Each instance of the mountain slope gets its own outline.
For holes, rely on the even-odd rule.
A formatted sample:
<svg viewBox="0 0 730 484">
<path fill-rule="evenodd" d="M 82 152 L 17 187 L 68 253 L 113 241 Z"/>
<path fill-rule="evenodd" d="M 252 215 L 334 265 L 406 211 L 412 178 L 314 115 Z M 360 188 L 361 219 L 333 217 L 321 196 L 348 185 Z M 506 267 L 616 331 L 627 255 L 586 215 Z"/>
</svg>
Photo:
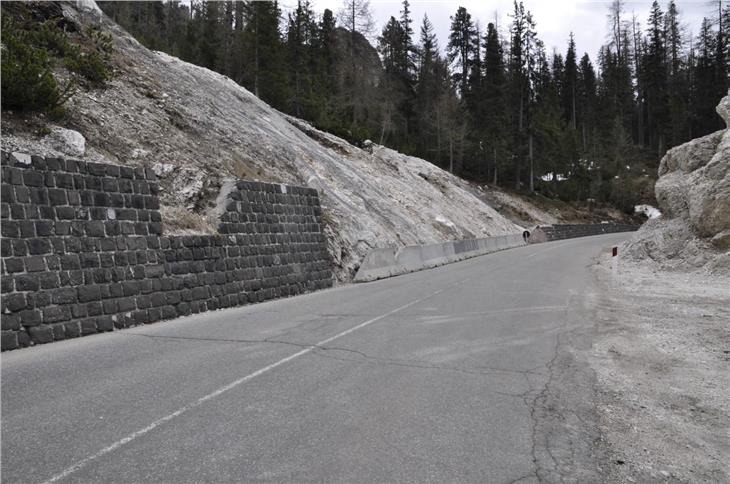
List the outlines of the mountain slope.
<svg viewBox="0 0 730 484">
<path fill-rule="evenodd" d="M 115 76 L 106 89 L 78 92 L 68 103 L 68 116 L 62 126 L 79 131 L 87 140 L 87 158 L 126 164 L 140 164 L 152 167 L 161 178 L 161 198 L 172 227 L 205 229 L 215 210 L 215 201 L 225 179 L 244 178 L 307 185 L 321 190 L 330 247 L 341 280 L 348 280 L 369 248 L 396 245 L 431 243 L 444 240 L 514 233 L 520 229 L 475 196 L 468 184 L 425 161 L 376 146 L 371 154 L 273 109 L 231 79 L 159 52 L 149 51 L 101 13 L 93 2 L 64 6 L 64 16 L 81 26 L 96 24 L 113 35 Z M 3 133 L 3 143 L 7 148 L 28 151 L 51 151 L 41 138 L 23 129 L 23 123 L 11 121 Z M 191 211 L 200 215 L 198 222 L 185 227 Z"/>
</svg>

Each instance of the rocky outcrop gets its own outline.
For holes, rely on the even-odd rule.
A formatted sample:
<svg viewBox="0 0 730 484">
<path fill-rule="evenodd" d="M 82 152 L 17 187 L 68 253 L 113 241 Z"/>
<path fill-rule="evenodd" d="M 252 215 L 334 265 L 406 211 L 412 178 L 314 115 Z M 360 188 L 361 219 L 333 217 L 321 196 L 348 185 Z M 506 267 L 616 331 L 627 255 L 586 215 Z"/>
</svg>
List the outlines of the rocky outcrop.
<svg viewBox="0 0 730 484">
<path fill-rule="evenodd" d="M 667 268 L 691 269 L 701 267 L 712 271 L 725 269 L 730 263 L 730 129 L 725 129 L 669 150 L 661 162 L 655 188 L 657 201 L 663 217 L 646 223 L 628 245 L 628 254 L 638 259 L 648 258 Z M 730 127 L 730 93 L 718 105 L 717 112 Z"/>
<path fill-rule="evenodd" d="M 354 274 L 365 254 L 372 248 L 425 244 L 522 232 L 519 228 L 477 197 L 469 184 L 421 159 L 409 157 L 378 145 L 367 152 L 302 121 L 285 116 L 227 77 L 142 46 L 98 10 L 90 0 L 77 5 L 60 3 L 66 20 L 84 30 L 93 25 L 112 35 L 114 76 L 105 89 L 80 89 L 67 103 L 66 127 L 80 133 L 86 139 L 84 160 L 148 167 L 159 176 L 161 205 L 171 227 L 187 233 L 201 226 L 205 234 L 215 229 L 205 225 L 216 210 L 216 199 L 228 179 L 250 179 L 312 187 L 320 191 L 329 246 L 337 277 L 345 282 Z M 26 122 L 8 123 L 3 111 L 3 147 L 7 150 L 56 157 L 64 154 L 39 138 Z M 354 53 L 364 57 L 375 72 L 380 68 L 377 54 L 362 37 L 355 38 Z M 361 73 L 370 76 L 367 84 L 377 84 L 377 74 Z"/>
</svg>

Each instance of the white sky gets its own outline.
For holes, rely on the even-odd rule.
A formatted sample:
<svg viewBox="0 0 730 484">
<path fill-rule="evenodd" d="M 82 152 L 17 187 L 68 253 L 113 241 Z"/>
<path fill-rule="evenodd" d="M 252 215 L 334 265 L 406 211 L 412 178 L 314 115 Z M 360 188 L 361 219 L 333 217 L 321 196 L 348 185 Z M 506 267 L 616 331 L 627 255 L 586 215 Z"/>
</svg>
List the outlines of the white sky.
<svg viewBox="0 0 730 484">
<path fill-rule="evenodd" d="M 564 54 L 567 49 L 568 34 L 574 31 L 579 57 L 587 51 L 595 65 L 597 51 L 606 42 L 607 30 L 607 17 L 609 0 L 524 0 L 525 8 L 531 11 L 536 22 L 538 35 L 544 41 L 547 52 L 551 53 L 554 47 Z M 505 34 L 510 20 L 508 16 L 513 10 L 513 0 L 410 0 L 416 35 L 418 34 L 423 14 L 427 13 L 436 31 L 440 45 L 443 50 L 447 43 L 450 19 L 459 6 L 464 6 L 471 14 L 473 20 L 478 21 L 482 30 L 498 15 L 501 30 Z M 676 0 L 687 33 L 697 34 L 703 16 L 712 16 L 714 2 L 707 0 Z M 391 15 L 398 18 L 402 2 L 395 0 L 371 0 L 378 34 Z M 630 19 L 634 11 L 643 27 L 653 0 L 626 1 L 626 18 Z M 326 7 L 337 13 L 343 4 L 342 0 L 311 0 L 315 11 L 320 15 Z M 287 7 L 296 6 L 296 0 L 282 0 L 280 4 L 286 12 Z M 664 11 L 669 0 L 659 0 Z"/>
</svg>

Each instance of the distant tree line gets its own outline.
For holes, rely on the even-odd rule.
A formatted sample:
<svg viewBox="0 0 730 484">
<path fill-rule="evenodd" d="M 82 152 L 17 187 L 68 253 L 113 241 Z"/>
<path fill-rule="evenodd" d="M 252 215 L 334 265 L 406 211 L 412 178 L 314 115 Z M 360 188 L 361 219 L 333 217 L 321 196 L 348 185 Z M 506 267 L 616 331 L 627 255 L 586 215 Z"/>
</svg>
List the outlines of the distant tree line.
<svg viewBox="0 0 730 484">
<path fill-rule="evenodd" d="M 191 1 L 188 5 L 177 2 L 101 2 L 102 9 L 146 45 L 227 75 L 276 108 L 356 142 L 366 139 L 421 157 L 468 179 L 560 196 L 568 200 L 594 199 L 630 206 L 636 180 L 654 173 L 659 159 L 668 148 L 724 127 L 713 109 L 728 90 L 730 65 L 730 6 L 716 0 L 695 36 L 686 29 L 675 1 L 671 0 L 664 10 L 655 0 L 645 25 L 626 13 L 624 0 L 613 0 L 608 10 L 609 37 L 594 63 L 588 54 L 579 55 L 572 34 L 566 33 L 567 51 L 548 53 L 537 34 L 535 18 L 517 1 L 507 26 L 489 22 L 484 30 L 463 6 L 454 13 L 444 52 L 426 15 L 415 30 L 408 0 L 404 0 L 398 17 L 391 17 L 377 37 L 377 56 L 366 39 L 373 36 L 373 22 L 368 0 L 345 0 L 338 16 L 328 9 L 318 16 L 305 0 L 284 18 L 277 2 L 245 1 Z"/>
</svg>

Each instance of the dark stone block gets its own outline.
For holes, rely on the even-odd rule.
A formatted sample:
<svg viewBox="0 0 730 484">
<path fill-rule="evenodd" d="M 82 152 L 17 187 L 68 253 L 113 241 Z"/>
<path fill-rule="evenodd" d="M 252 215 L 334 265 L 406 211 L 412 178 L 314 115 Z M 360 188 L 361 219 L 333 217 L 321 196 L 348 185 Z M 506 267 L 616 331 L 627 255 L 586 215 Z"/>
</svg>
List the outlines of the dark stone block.
<svg viewBox="0 0 730 484">
<path fill-rule="evenodd" d="M 53 341 L 53 331 L 51 327 L 44 325 L 39 325 L 41 326 L 31 327 L 28 332 L 32 341 L 37 344 L 42 344 L 49 343 Z"/>
<path fill-rule="evenodd" d="M 15 276 L 15 284 L 16 290 L 21 291 L 38 291 L 39 287 L 38 275 L 26 274 L 19 274 Z"/>
<path fill-rule="evenodd" d="M 104 237 L 105 235 L 104 227 L 104 223 L 100 221 L 90 221 L 85 224 L 86 226 L 86 235 L 90 237 Z"/>
<path fill-rule="evenodd" d="M 93 198 L 95 206 L 102 207 L 106 207 L 110 206 L 111 202 L 111 198 L 110 198 L 109 194 L 102 192 L 94 192 Z"/>
<path fill-rule="evenodd" d="M 123 298 L 117 299 L 118 309 L 119 312 L 125 312 L 132 311 L 137 309 L 135 298 L 131 297 L 126 297 L 128 298 Z"/>
<path fill-rule="evenodd" d="M 49 271 L 56 271 L 60 270 L 60 257 L 56 255 L 50 255 L 44 257 L 46 265 Z"/>
<path fill-rule="evenodd" d="M 62 169 L 61 164 L 61 160 L 58 158 L 57 158 L 50 157 L 46 158 L 46 166 L 48 170 L 54 171 L 58 171 Z"/>
<path fill-rule="evenodd" d="M 162 306 L 167 303 L 166 302 L 166 297 L 164 293 L 153 293 L 150 298 L 152 307 L 158 307 Z"/>
<path fill-rule="evenodd" d="M 40 187 L 45 185 L 45 178 L 43 174 L 35 171 L 29 170 L 23 171 L 23 183 L 28 186 Z"/>
<path fill-rule="evenodd" d="M 88 315 L 88 310 L 85 304 L 76 304 L 72 306 L 71 307 L 72 318 L 77 319 L 85 317 Z"/>
<path fill-rule="evenodd" d="M 9 239 L 0 239 L 0 252 L 3 258 L 4 257 L 8 257 L 12 255 L 12 247 L 11 240 Z"/>
<path fill-rule="evenodd" d="M 67 194 L 68 203 L 69 205 L 76 206 L 81 205 L 81 201 L 79 192 L 74 190 L 75 191 L 68 191 Z"/>
<path fill-rule="evenodd" d="M 29 217 L 33 219 L 42 219 L 53 220 L 57 217 L 53 206 L 48 206 L 44 205 L 42 206 L 36 207 L 38 210 L 38 215 Z M 26 206 L 26 212 L 31 209 L 34 205 Z"/>
<path fill-rule="evenodd" d="M 28 309 L 30 310 L 18 312 L 18 316 L 20 319 L 20 323 L 24 326 L 35 326 L 41 323 L 41 311 L 38 309 Z"/>
<path fill-rule="evenodd" d="M 3 315 L 0 319 L 2 330 L 11 330 L 18 331 L 21 327 L 21 318 L 20 313 L 16 314 L 7 314 Z"/>
<path fill-rule="evenodd" d="M 35 230 L 38 237 L 47 237 L 53 235 L 54 229 L 54 224 L 52 221 L 44 220 L 39 220 L 34 222 L 35 224 Z"/>
<path fill-rule="evenodd" d="M 119 191 L 122 193 L 133 193 L 133 185 L 131 180 L 124 179 L 120 179 L 119 181 L 118 179 Z"/>
<path fill-rule="evenodd" d="M 73 220 L 76 216 L 76 208 L 69 206 L 58 206 L 55 210 L 56 217 L 61 220 Z"/>
<path fill-rule="evenodd" d="M 18 337 L 18 331 L 2 331 L 0 338 L 0 350 L 3 351 L 11 350 L 19 348 Z"/>
<path fill-rule="evenodd" d="M 66 190 L 60 189 L 48 189 L 48 198 L 51 205 L 66 205 L 68 201 L 67 197 Z"/>
<path fill-rule="evenodd" d="M 81 265 L 80 260 L 78 254 L 68 254 L 60 256 L 61 268 L 64 270 L 74 270 L 81 269 Z"/>
<path fill-rule="evenodd" d="M 162 319 L 172 319 L 176 317 L 177 317 L 177 310 L 172 306 L 165 306 L 161 307 Z"/>
<path fill-rule="evenodd" d="M 152 222 L 148 224 L 149 232 L 151 234 L 158 235 L 162 235 L 162 224 L 159 222 Z"/>
<path fill-rule="evenodd" d="M 102 181 L 103 190 L 107 192 L 118 192 L 119 190 L 119 185 L 117 180 L 113 178 L 103 178 Z"/>
<path fill-rule="evenodd" d="M 17 332 L 18 342 L 20 347 L 26 347 L 30 346 L 31 342 L 30 336 L 28 334 L 25 330 L 22 330 Z"/>
<path fill-rule="evenodd" d="M 3 313 L 7 313 L 7 311 L 14 312 L 18 311 L 26 307 L 26 299 L 24 294 L 16 293 L 11 294 L 7 294 L 2 296 L 2 309 Z"/>
<path fill-rule="evenodd" d="M 35 229 L 35 222 L 31 220 L 23 220 L 19 222 L 20 236 L 23 238 L 30 238 L 36 236 Z"/>
<path fill-rule="evenodd" d="M 45 261 L 44 257 L 40 256 L 32 256 L 24 258 L 24 262 L 27 272 L 41 272 L 47 270 Z"/>
<path fill-rule="evenodd" d="M 88 318 L 80 321 L 80 331 L 82 335 L 86 335 L 93 334 L 97 333 L 96 318 Z"/>
<path fill-rule="evenodd" d="M 65 332 L 63 324 L 56 324 L 51 326 L 51 328 L 53 332 L 53 340 L 56 341 L 65 339 Z"/>
<path fill-rule="evenodd" d="M 116 221 L 107 221 L 109 222 L 104 222 L 105 227 L 105 231 L 107 235 L 107 236 L 111 237 L 120 235 L 121 233 L 120 223 Z"/>
<path fill-rule="evenodd" d="M 0 201 L 10 204 L 15 203 L 16 199 L 14 190 L 8 185 L 3 184 L 0 190 Z"/>
<path fill-rule="evenodd" d="M 113 299 L 107 299 L 102 302 L 102 303 L 104 314 L 114 314 L 118 312 L 118 307 L 117 300 Z"/>
<path fill-rule="evenodd" d="M 123 220 L 136 221 L 137 219 L 137 211 L 133 209 L 120 209 L 118 210 L 117 211 L 117 219 L 119 220 Z"/>
<path fill-rule="evenodd" d="M 111 206 L 116 208 L 120 208 L 124 207 L 124 198 L 122 194 L 118 193 L 111 193 L 110 196 L 110 204 Z"/>
<path fill-rule="evenodd" d="M 85 231 L 86 225 L 85 221 L 77 220 L 71 222 L 71 235 L 78 237 L 82 237 L 85 235 Z M 82 244 L 83 246 L 83 241 Z"/>
<path fill-rule="evenodd" d="M 71 316 L 70 312 L 70 308 L 66 306 L 51 306 L 43 308 L 42 313 L 42 320 L 44 324 L 59 322 L 69 320 Z"/>
<path fill-rule="evenodd" d="M 152 323 L 158 321 L 162 318 L 162 314 L 161 309 L 157 308 L 152 308 L 148 310 L 147 309 L 148 317 L 148 323 Z"/>
<path fill-rule="evenodd" d="M 146 309 L 151 307 L 151 297 L 147 295 L 139 295 L 136 299 L 138 308 L 142 309 Z"/>
<path fill-rule="evenodd" d="M 140 235 L 144 236 L 148 235 L 148 224 L 147 224 L 143 222 L 135 222 L 134 225 L 134 232 L 136 235 Z"/>
<path fill-rule="evenodd" d="M 110 316 L 99 316 L 96 320 L 97 331 L 102 332 L 113 331 L 114 327 L 114 319 Z"/>
<path fill-rule="evenodd" d="M 3 237 L 7 237 L 16 238 L 20 236 L 20 232 L 19 223 L 16 221 L 12 221 L 4 220 L 0 225 L 0 232 Z"/>
<path fill-rule="evenodd" d="M 27 244 L 28 250 L 31 255 L 35 255 L 48 254 L 53 253 L 53 248 L 51 243 L 49 239 L 45 238 L 33 238 L 27 240 Z"/>
<path fill-rule="evenodd" d="M 80 326 L 79 322 L 70 322 L 68 323 L 64 323 L 63 326 L 66 338 L 72 338 L 79 337 L 81 334 Z"/>
<path fill-rule="evenodd" d="M 96 301 L 101 299 L 101 293 L 99 285 L 85 285 L 78 288 L 78 298 L 80 302 Z"/>
<path fill-rule="evenodd" d="M 77 292 L 76 288 L 66 287 L 67 288 L 62 288 L 52 291 L 52 302 L 55 304 L 71 304 L 77 302 Z"/>
<path fill-rule="evenodd" d="M 47 192 L 45 188 L 30 188 L 29 193 L 30 203 L 37 205 L 48 205 L 48 197 Z"/>
<path fill-rule="evenodd" d="M 136 295 L 140 293 L 140 281 L 133 280 L 131 281 L 125 281 L 121 283 L 123 290 L 123 296 L 132 296 Z"/>
<path fill-rule="evenodd" d="M 8 168 L 7 173 L 7 177 L 5 174 L 5 170 L 3 170 L 3 180 L 10 183 L 14 185 L 23 185 L 23 170 L 16 168 Z"/>
<path fill-rule="evenodd" d="M 91 206 L 94 204 L 93 200 L 93 196 L 94 192 L 89 190 L 84 190 L 79 192 L 79 194 L 81 205 L 86 206 Z"/>
<path fill-rule="evenodd" d="M 95 253 L 80 253 L 79 256 L 81 268 L 96 268 L 100 267 L 99 255 Z"/>
<path fill-rule="evenodd" d="M 61 188 L 71 189 L 75 188 L 74 180 L 72 175 L 68 173 L 57 173 L 54 177 L 56 187 Z"/>
<path fill-rule="evenodd" d="M 122 168 L 118 165 L 107 164 L 106 167 L 106 175 L 110 177 L 118 178 L 120 175 L 120 168 Z"/>
<path fill-rule="evenodd" d="M 106 173 L 106 164 L 98 163 L 93 163 L 89 162 L 87 165 L 87 171 L 90 175 L 99 176 L 104 176 Z"/>
<path fill-rule="evenodd" d="M 10 275 L 4 275 L 0 277 L 0 291 L 4 294 L 11 293 L 14 289 L 14 278 Z"/>
<path fill-rule="evenodd" d="M 102 314 L 103 312 L 103 307 L 101 302 L 99 301 L 94 301 L 96 302 L 91 302 L 85 305 L 89 316 L 97 316 Z"/>
<path fill-rule="evenodd" d="M 46 291 L 34 291 L 27 294 L 28 307 L 32 309 L 33 308 L 42 308 L 47 306 L 51 304 L 51 297 L 50 292 Z"/>
<path fill-rule="evenodd" d="M 71 223 L 67 221 L 59 221 L 55 222 L 55 231 L 56 235 L 61 236 L 69 235 L 70 233 L 71 227 Z"/>
</svg>

